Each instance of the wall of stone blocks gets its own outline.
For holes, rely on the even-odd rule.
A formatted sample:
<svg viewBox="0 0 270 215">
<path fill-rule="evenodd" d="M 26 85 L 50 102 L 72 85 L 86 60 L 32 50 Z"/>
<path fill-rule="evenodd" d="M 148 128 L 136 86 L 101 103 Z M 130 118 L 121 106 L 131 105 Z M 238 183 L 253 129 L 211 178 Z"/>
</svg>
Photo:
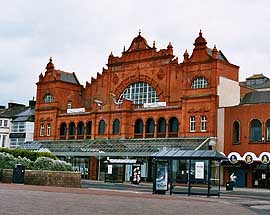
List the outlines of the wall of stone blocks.
<svg viewBox="0 0 270 215">
<path fill-rule="evenodd" d="M 81 177 L 80 173 L 76 172 L 56 171 L 33 170 L 32 170 L 27 170 L 25 171 L 24 180 L 24 184 L 33 185 L 53 186 L 66 187 L 77 187 L 77 188 L 81 187 Z M 13 170 L 9 169 L 4 169 L 3 172 L 2 182 L 5 183 L 12 183 L 12 180 Z"/>
</svg>

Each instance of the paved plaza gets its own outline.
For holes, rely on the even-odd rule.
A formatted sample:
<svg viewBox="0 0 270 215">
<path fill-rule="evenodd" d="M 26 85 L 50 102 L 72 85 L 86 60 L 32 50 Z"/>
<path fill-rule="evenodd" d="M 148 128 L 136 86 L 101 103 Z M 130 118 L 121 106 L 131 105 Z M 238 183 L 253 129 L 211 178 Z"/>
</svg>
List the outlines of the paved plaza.
<svg viewBox="0 0 270 215">
<path fill-rule="evenodd" d="M 78 214 L 82 215 L 86 214 L 97 215 L 106 215 L 110 214 L 121 215 L 127 214 L 132 215 L 148 215 L 152 214 L 159 215 L 191 214 L 198 215 L 226 215 L 250 215 L 255 214 L 247 209 L 228 201 L 217 198 L 159 195 L 153 195 L 149 193 L 126 191 L 115 191 L 94 189 L 68 188 L 37 186 L 10 184 L 0 184 L 0 214 L 3 215 L 35 215 L 39 214 L 44 215 L 71 215 Z"/>
</svg>

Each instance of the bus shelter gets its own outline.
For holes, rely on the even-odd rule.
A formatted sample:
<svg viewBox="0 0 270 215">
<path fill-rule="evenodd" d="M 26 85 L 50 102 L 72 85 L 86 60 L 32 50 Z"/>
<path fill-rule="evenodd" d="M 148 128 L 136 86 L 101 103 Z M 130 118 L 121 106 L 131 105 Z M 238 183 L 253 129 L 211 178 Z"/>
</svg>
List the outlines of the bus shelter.
<svg viewBox="0 0 270 215">
<path fill-rule="evenodd" d="M 188 150 L 170 149 L 158 152 L 152 155 L 154 165 L 153 186 L 153 194 L 165 194 L 168 190 L 170 195 L 175 194 L 201 195 L 214 196 L 220 196 L 220 171 L 221 161 L 228 159 L 221 153 L 216 151 L 208 150 Z"/>
</svg>

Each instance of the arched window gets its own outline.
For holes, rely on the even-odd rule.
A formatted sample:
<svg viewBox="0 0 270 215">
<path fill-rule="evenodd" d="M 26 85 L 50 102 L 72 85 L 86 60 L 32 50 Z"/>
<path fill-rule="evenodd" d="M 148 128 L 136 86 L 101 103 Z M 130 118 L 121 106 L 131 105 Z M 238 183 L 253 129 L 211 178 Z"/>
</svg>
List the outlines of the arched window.
<svg viewBox="0 0 270 215">
<path fill-rule="evenodd" d="M 66 123 L 62 123 L 60 127 L 60 139 L 65 139 L 66 138 L 66 134 L 67 128 Z"/>
<path fill-rule="evenodd" d="M 47 124 L 47 136 L 50 136 L 51 134 L 51 124 Z"/>
<path fill-rule="evenodd" d="M 84 137 L 84 123 L 83 122 L 79 122 L 77 128 L 77 139 L 83 139 Z"/>
<path fill-rule="evenodd" d="M 137 82 L 130 85 L 124 90 L 119 99 L 119 102 L 122 102 L 124 98 L 125 99 L 132 100 L 134 104 L 135 104 L 154 103 L 159 101 L 159 98 L 155 90 L 148 84 L 144 82 Z"/>
<path fill-rule="evenodd" d="M 142 138 L 143 136 L 143 126 L 144 128 L 143 123 L 144 122 L 140 119 L 137 119 L 135 122 L 134 131 L 134 137 L 137 138 Z"/>
<path fill-rule="evenodd" d="M 105 134 L 105 121 L 103 120 L 102 119 L 99 123 L 98 134 L 102 135 Z"/>
<path fill-rule="evenodd" d="M 235 121 L 233 124 L 233 143 L 240 143 L 240 125 L 238 121 Z"/>
<path fill-rule="evenodd" d="M 250 126 L 250 141 L 253 142 L 261 142 L 262 140 L 262 125 L 260 121 L 256 119 L 255 119 L 251 121 Z"/>
<path fill-rule="evenodd" d="M 268 121 L 267 119 L 266 128 L 266 141 L 270 141 L 270 118 Z"/>
<path fill-rule="evenodd" d="M 159 119 L 157 125 L 157 137 L 166 137 L 166 120 L 162 117 L 160 118 Z"/>
<path fill-rule="evenodd" d="M 52 95 L 50 94 L 46 94 L 44 98 L 44 103 L 47 103 L 54 102 L 54 99 Z"/>
<path fill-rule="evenodd" d="M 115 119 L 113 123 L 113 134 L 119 134 L 120 132 L 120 121 L 117 119 Z"/>
<path fill-rule="evenodd" d="M 69 129 L 68 138 L 71 139 L 75 139 L 75 131 L 76 133 L 75 127 L 75 123 L 73 122 L 72 121 L 69 125 Z"/>
<path fill-rule="evenodd" d="M 150 119 L 147 119 L 146 123 L 145 134 L 146 132 L 145 137 L 148 138 L 152 138 L 154 137 L 154 133 L 155 125 L 154 120 L 152 118 L 148 118 Z"/>
<path fill-rule="evenodd" d="M 178 124 L 178 119 L 176 117 L 172 117 L 171 119 L 170 117 L 169 124 L 169 129 L 168 127 L 169 131 L 168 136 L 171 137 L 178 137 L 178 133 L 179 129 Z"/>
<path fill-rule="evenodd" d="M 206 79 L 203 77 L 197 77 L 197 78 L 193 80 L 192 84 L 192 88 L 195 89 L 207 88 L 208 87 L 208 83 Z"/>
<path fill-rule="evenodd" d="M 91 138 L 92 130 L 92 121 L 88 121 L 90 122 L 87 122 L 86 127 L 86 138 L 89 139 Z"/>
<path fill-rule="evenodd" d="M 45 128 L 44 124 L 41 124 L 40 129 L 40 136 L 44 136 L 44 132 Z"/>
</svg>

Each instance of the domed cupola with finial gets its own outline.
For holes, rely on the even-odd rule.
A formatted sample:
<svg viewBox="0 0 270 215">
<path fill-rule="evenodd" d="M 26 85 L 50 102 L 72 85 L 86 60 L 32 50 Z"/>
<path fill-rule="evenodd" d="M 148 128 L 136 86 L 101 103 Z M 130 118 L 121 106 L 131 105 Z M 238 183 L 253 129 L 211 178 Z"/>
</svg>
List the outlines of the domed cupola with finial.
<svg viewBox="0 0 270 215">
<path fill-rule="evenodd" d="M 52 57 L 50 57 L 49 62 L 46 67 L 46 70 L 49 71 L 53 71 L 55 67 L 54 68 L 54 64 L 52 62 Z"/>
<path fill-rule="evenodd" d="M 151 49 L 155 49 L 155 47 L 153 47 L 153 48 L 149 46 L 145 38 L 141 36 L 141 32 L 139 29 L 139 33 L 138 36 L 134 38 L 130 46 L 127 51 L 124 52 L 126 53 L 131 52 L 144 50 Z"/>
<path fill-rule="evenodd" d="M 198 48 L 206 48 L 207 41 L 206 40 L 202 35 L 202 31 L 200 29 L 199 35 L 200 36 L 195 39 L 195 44 L 194 42 L 195 49 Z"/>
<path fill-rule="evenodd" d="M 193 50 L 192 54 L 189 59 L 188 62 L 199 62 L 206 61 L 211 59 L 211 55 L 208 52 L 207 42 L 205 38 L 202 36 L 202 32 L 200 29 L 199 36 L 195 39 L 194 46 L 195 46 Z M 184 59 L 185 62 L 187 62 L 187 59 Z"/>
</svg>

